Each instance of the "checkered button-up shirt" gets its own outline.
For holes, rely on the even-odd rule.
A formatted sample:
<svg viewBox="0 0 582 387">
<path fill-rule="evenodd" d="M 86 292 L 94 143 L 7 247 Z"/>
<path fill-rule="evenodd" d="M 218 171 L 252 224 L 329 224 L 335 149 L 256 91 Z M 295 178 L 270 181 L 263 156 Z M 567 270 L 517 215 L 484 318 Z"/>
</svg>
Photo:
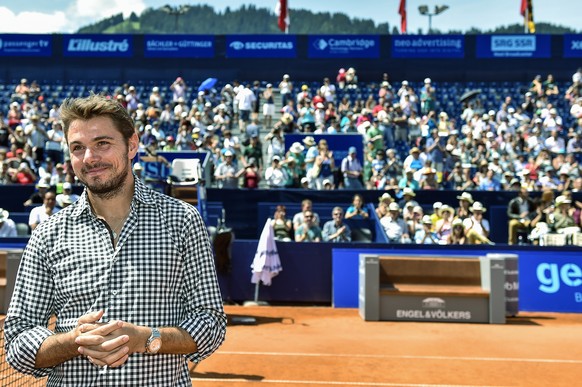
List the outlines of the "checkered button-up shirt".
<svg viewBox="0 0 582 387">
<path fill-rule="evenodd" d="M 35 229 L 24 252 L 5 325 L 7 360 L 16 370 L 40 377 L 49 375 L 47 386 L 192 386 L 186 359 L 198 361 L 212 354 L 224 340 L 226 325 L 221 296 L 216 277 L 211 248 L 204 223 L 195 208 L 183 202 L 152 191 L 136 179 L 134 196 L 128 218 L 115 248 L 109 230 L 92 212 L 85 192 L 77 202 L 49 218 Z M 133 354 L 120 368 L 97 368 L 82 355 L 52 368 L 34 368 L 35 357 L 43 341 L 53 333 L 45 327 L 51 315 L 57 315 L 56 332 L 67 332 L 74 329 L 80 316 L 96 310 L 104 310 L 103 322 L 116 319 L 147 327 L 180 327 L 189 333 L 197 344 L 198 352 L 187 355 L 160 354 L 156 355 Z"/>
</svg>

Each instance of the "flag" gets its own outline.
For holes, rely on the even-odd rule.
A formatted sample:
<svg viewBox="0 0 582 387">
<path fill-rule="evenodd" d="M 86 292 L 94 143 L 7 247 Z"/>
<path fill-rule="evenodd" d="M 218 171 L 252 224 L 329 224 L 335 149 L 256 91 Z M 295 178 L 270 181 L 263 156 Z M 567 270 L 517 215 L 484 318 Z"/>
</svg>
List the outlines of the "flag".
<svg viewBox="0 0 582 387">
<path fill-rule="evenodd" d="M 287 33 L 290 23 L 289 11 L 288 6 L 288 0 L 278 0 L 276 7 L 276 13 L 278 17 L 278 26 L 281 31 Z"/>
<path fill-rule="evenodd" d="M 533 17 L 533 0 L 521 0 L 520 14 L 524 17 L 525 28 L 526 32 L 535 33 L 535 25 Z"/>
<path fill-rule="evenodd" d="M 398 11 L 401 16 L 401 32 L 402 34 L 406 34 L 407 30 L 407 24 L 406 5 L 406 0 L 400 0 L 400 4 L 399 9 Z"/>
<path fill-rule="evenodd" d="M 258 284 L 260 280 L 264 285 L 268 286 L 271 285 L 271 279 L 279 273 L 282 269 L 277 247 L 275 242 L 273 226 L 271 224 L 271 219 L 267 219 L 259 240 L 255 256 L 251 265 L 252 271 L 251 283 Z"/>
</svg>

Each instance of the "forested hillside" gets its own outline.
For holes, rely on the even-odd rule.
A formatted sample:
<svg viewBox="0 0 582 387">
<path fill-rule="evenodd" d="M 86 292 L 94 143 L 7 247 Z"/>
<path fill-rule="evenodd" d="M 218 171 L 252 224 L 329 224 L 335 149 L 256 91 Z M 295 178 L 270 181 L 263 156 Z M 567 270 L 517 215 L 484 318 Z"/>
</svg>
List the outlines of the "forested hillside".
<svg viewBox="0 0 582 387">
<path fill-rule="evenodd" d="M 243 5 L 235 10 L 228 8 L 223 12 L 216 11 L 213 7 L 206 5 L 184 5 L 177 7 L 148 8 L 140 15 L 132 14 L 125 19 L 121 13 L 79 29 L 78 33 L 125 33 L 148 34 L 272 34 L 282 33 L 277 26 L 277 18 L 273 10 L 265 8 L 258 8 L 252 5 Z M 387 23 L 376 24 L 372 19 L 357 19 L 343 13 L 316 13 L 302 9 L 291 9 L 291 22 L 289 33 L 296 34 L 399 34 L 398 28 Z M 478 34 L 485 33 L 523 33 L 523 25 L 517 23 L 509 26 L 500 26 L 493 30 L 483 31 L 476 28 L 465 31 L 434 30 L 433 33 L 449 34 L 454 33 Z M 548 23 L 537 23 L 536 33 L 554 34 L 575 33 L 572 29 Z M 418 31 L 409 31 L 410 34 L 421 34 L 427 32 L 419 29 Z"/>
</svg>

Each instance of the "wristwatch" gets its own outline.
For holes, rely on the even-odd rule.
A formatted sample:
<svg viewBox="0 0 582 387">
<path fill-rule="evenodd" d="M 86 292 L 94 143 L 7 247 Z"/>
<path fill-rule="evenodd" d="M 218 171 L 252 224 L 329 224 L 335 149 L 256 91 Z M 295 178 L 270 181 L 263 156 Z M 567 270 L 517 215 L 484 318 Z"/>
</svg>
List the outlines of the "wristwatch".
<svg viewBox="0 0 582 387">
<path fill-rule="evenodd" d="M 162 344 L 161 336 L 160 331 L 156 328 L 151 328 L 151 334 L 147 341 L 146 342 L 145 348 L 146 348 L 145 354 L 152 355 L 156 354 L 160 349 Z"/>
</svg>

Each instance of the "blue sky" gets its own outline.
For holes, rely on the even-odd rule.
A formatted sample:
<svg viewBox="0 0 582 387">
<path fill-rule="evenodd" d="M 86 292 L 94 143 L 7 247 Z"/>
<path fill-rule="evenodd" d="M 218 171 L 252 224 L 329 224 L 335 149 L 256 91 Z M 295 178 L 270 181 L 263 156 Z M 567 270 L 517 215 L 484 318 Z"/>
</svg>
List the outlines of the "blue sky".
<svg viewBox="0 0 582 387">
<path fill-rule="evenodd" d="M 138 14 L 148 7 L 160 7 L 168 3 L 172 5 L 189 4 L 208 4 L 221 11 L 228 6 L 236 10 L 243 3 L 274 9 L 277 0 L 251 0 L 233 1 L 221 0 L 199 1 L 135 0 L 3 0 L 0 4 L 0 33 L 59 33 L 73 32 L 82 26 L 120 12 L 128 15 L 133 11 Z M 409 33 L 416 33 L 420 28 L 426 31 L 428 24 L 428 18 L 419 14 L 418 5 L 427 5 L 432 9 L 437 5 L 447 4 L 451 8 L 432 19 L 433 28 L 444 30 L 452 29 L 465 31 L 473 26 L 486 30 L 499 26 L 522 22 L 519 10 L 521 0 L 407 0 L 408 22 Z M 373 19 L 376 23 L 387 22 L 392 26 L 400 26 L 400 17 L 397 12 L 399 0 L 288 0 L 291 11 L 291 25 L 293 21 L 292 8 L 310 9 L 315 12 L 343 12 L 353 17 Z M 582 0 L 534 0 L 534 17 L 537 22 L 543 21 L 568 26 L 582 33 L 582 24 L 580 20 L 582 13 Z"/>
</svg>

